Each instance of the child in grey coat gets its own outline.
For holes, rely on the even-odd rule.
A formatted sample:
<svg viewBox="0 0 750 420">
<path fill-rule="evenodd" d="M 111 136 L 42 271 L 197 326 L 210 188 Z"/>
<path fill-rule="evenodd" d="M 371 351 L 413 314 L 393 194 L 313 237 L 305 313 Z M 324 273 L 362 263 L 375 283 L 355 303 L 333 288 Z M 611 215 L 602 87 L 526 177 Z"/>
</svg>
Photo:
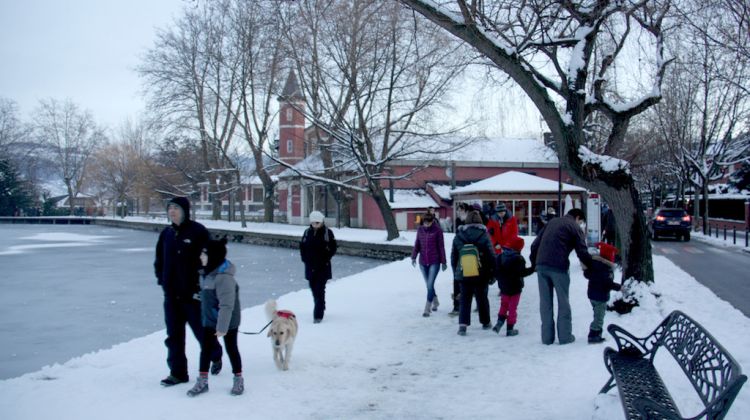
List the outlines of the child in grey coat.
<svg viewBox="0 0 750 420">
<path fill-rule="evenodd" d="M 186 393 L 190 396 L 195 396 L 208 391 L 208 371 L 210 363 L 210 357 L 215 340 L 209 339 L 215 337 L 223 337 L 226 351 L 231 363 L 234 376 L 231 395 L 241 395 L 244 391 L 244 383 L 242 375 L 242 363 L 237 344 L 238 329 L 240 324 L 240 317 L 239 288 L 234 278 L 235 266 L 225 258 L 227 251 L 226 247 L 227 239 L 209 240 L 200 257 L 202 265 L 200 284 L 201 288 L 202 322 L 204 339 L 201 346 L 199 377 L 193 388 Z"/>
</svg>

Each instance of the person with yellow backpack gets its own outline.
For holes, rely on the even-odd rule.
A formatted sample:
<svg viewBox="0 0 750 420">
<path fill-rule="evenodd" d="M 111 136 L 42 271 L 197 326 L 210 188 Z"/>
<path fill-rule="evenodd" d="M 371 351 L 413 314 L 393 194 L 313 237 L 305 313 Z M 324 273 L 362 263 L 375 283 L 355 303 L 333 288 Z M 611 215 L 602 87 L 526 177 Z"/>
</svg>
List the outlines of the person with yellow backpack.
<svg viewBox="0 0 750 420">
<path fill-rule="evenodd" d="M 459 314 L 459 326 L 458 335 L 465 336 L 470 322 L 472 298 L 476 299 L 480 322 L 483 329 L 488 330 L 492 327 L 490 319 L 488 294 L 488 287 L 493 275 L 494 267 L 494 253 L 492 244 L 486 228 L 478 211 L 471 211 L 466 218 L 466 224 L 459 227 L 452 243 L 451 262 L 455 280 L 459 283 L 460 291 Z"/>
</svg>

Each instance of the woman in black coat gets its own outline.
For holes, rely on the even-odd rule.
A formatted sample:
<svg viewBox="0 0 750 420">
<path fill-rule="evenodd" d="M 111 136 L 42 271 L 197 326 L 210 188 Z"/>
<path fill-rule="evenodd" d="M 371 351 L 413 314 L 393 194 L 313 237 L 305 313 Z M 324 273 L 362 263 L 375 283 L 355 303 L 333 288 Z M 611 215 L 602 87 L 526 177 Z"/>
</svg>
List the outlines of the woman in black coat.
<svg viewBox="0 0 750 420">
<path fill-rule="evenodd" d="M 325 309 L 325 287 L 328 280 L 332 278 L 331 260 L 337 249 L 337 244 L 333 232 L 325 226 L 323 214 L 318 211 L 313 211 L 309 217 L 311 225 L 305 232 L 300 243 L 300 254 L 305 267 L 305 277 L 309 282 L 314 300 L 314 324 L 322 321 Z"/>
</svg>

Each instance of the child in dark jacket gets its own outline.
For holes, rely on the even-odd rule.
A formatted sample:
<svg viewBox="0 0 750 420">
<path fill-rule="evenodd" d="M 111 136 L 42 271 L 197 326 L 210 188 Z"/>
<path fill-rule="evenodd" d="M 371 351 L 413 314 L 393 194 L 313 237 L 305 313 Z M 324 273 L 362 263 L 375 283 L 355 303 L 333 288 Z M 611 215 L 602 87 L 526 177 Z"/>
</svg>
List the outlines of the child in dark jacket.
<svg viewBox="0 0 750 420">
<path fill-rule="evenodd" d="M 602 337 L 604 317 L 606 312 L 606 306 L 609 299 L 610 290 L 620 290 L 622 286 L 614 281 L 614 272 L 613 274 L 615 255 L 618 249 L 606 243 L 597 243 L 599 250 L 599 255 L 594 255 L 590 267 L 584 267 L 584 276 L 589 280 L 587 294 L 592 306 L 594 319 L 590 325 L 590 329 L 587 342 L 591 344 L 604 342 L 602 341 L 606 340 Z"/>
<path fill-rule="evenodd" d="M 514 236 L 507 241 L 509 247 L 503 247 L 501 254 L 497 256 L 500 262 L 497 266 L 499 284 L 501 295 L 500 306 L 497 322 L 493 328 L 493 332 L 499 333 L 503 325 L 507 321 L 507 336 L 514 336 L 518 334 L 518 330 L 514 328 L 517 321 L 517 308 L 520 301 L 521 293 L 524 286 L 524 282 L 523 278 L 533 273 L 534 271 L 533 267 L 526 268 L 526 262 L 521 252 L 524 247 L 524 239 L 517 236 Z"/>
</svg>

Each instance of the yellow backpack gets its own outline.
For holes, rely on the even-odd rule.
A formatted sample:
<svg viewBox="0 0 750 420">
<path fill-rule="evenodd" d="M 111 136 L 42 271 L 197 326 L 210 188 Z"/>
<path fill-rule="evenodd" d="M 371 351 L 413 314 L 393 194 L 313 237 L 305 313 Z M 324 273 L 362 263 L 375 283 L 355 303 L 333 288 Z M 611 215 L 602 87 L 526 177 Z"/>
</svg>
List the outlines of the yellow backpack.
<svg viewBox="0 0 750 420">
<path fill-rule="evenodd" d="M 473 244 L 464 244 L 459 251 L 459 263 L 463 278 L 464 277 L 475 277 L 479 276 L 481 267 L 480 255 L 477 247 Z"/>
</svg>

